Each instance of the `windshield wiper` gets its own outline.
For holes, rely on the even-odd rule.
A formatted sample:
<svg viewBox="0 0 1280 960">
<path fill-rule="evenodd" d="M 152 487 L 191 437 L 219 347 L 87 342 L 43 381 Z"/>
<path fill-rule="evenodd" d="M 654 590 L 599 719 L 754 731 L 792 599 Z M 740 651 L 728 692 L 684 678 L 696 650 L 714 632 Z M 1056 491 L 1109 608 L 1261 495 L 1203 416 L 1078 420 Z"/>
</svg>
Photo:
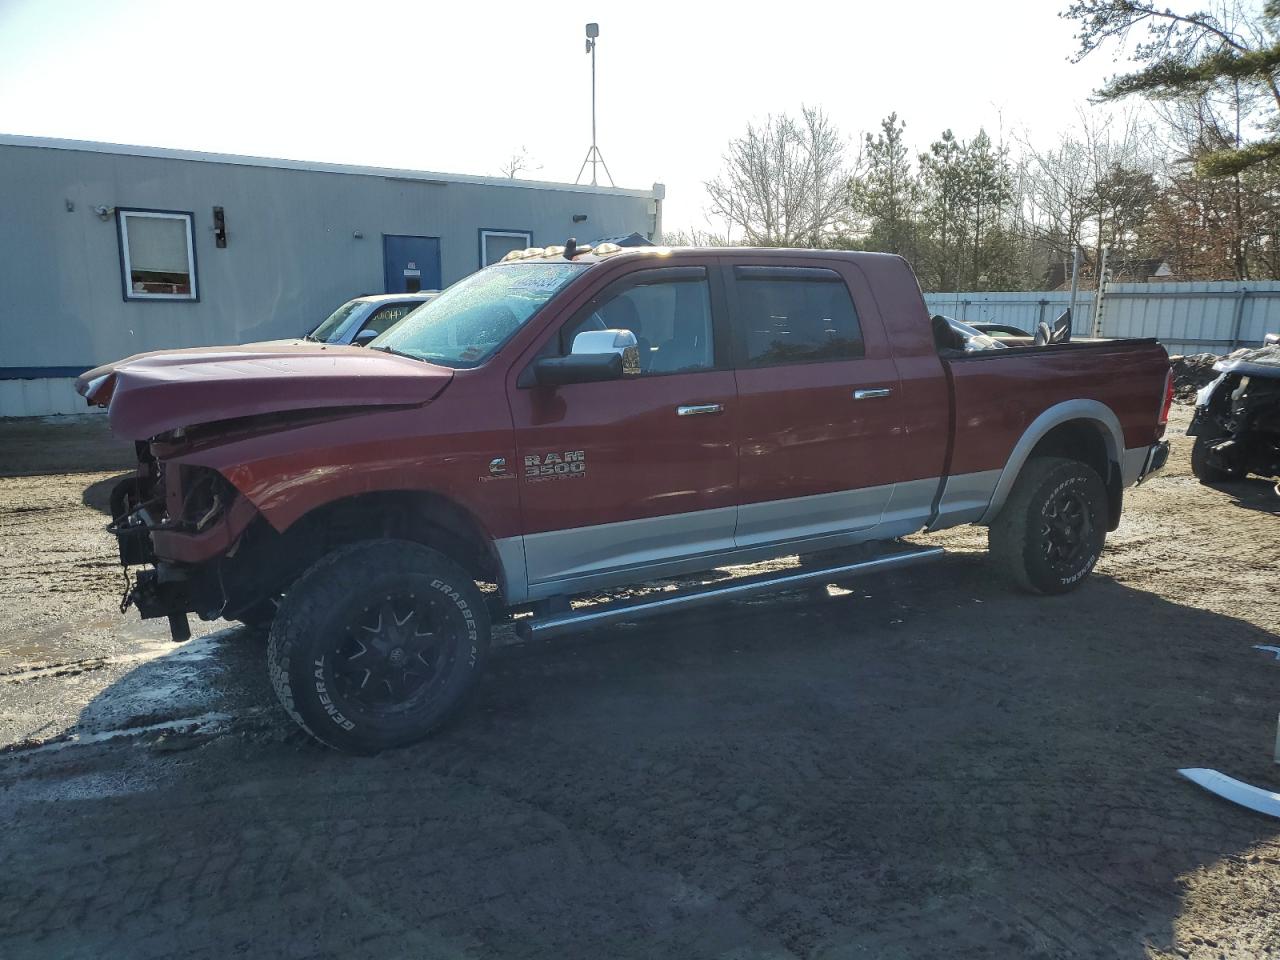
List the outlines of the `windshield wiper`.
<svg viewBox="0 0 1280 960">
<path fill-rule="evenodd" d="M 302 339 L 309 342 L 321 342 L 313 333 L 309 333 L 304 335 Z"/>
<path fill-rule="evenodd" d="M 374 350 L 410 359 L 421 362 L 426 362 L 424 359 L 418 356 L 397 350 L 388 346 L 383 345 L 381 346 L 370 346 L 366 349 Z"/>
</svg>

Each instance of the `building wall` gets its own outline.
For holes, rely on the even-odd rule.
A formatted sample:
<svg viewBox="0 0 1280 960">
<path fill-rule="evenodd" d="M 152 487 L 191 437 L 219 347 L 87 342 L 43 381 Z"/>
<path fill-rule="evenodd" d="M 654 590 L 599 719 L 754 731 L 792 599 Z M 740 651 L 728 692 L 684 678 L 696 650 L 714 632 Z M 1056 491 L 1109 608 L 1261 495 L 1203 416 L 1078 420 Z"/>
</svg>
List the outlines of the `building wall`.
<svg viewBox="0 0 1280 960">
<path fill-rule="evenodd" d="M 77 408 L 66 383 L 81 370 L 139 352 L 185 346 L 243 342 L 300 335 L 351 296 L 384 292 L 382 234 L 439 236 L 443 284 L 450 284 L 480 267 L 479 229 L 532 230 L 535 245 L 659 231 L 661 189 L 634 191 L 270 161 L 228 157 L 211 160 L 172 151 L 109 152 L 102 145 L 39 146 L 11 136 L 0 141 L 0 181 L 5 187 L 0 221 L 0 384 L 0 416 L 46 414 Z M 114 213 L 103 220 L 94 208 L 134 207 L 193 212 L 199 302 L 125 302 L 122 293 L 119 244 Z M 214 247 L 212 207 L 224 207 L 228 239 L 226 249 Z"/>
</svg>

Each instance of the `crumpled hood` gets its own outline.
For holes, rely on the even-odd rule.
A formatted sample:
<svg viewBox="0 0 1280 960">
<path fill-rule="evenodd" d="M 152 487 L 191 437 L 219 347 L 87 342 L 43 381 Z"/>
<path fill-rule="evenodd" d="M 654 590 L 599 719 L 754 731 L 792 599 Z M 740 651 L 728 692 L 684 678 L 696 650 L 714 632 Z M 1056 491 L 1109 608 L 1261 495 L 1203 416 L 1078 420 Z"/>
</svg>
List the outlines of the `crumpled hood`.
<svg viewBox="0 0 1280 960">
<path fill-rule="evenodd" d="M 258 415 L 323 408 L 349 408 L 424 404 L 438 395 L 453 378 L 451 369 L 360 347 L 337 347 L 303 342 L 186 349 L 141 354 L 87 372 L 77 379 L 76 390 L 91 403 L 108 407 L 112 432 L 123 439 L 144 440 L 176 428 Z"/>
<path fill-rule="evenodd" d="M 1240 348 L 1215 363 L 1214 370 L 1224 373 L 1237 373 L 1253 377 L 1280 378 L 1280 345 L 1268 344 L 1258 348 Z"/>
</svg>

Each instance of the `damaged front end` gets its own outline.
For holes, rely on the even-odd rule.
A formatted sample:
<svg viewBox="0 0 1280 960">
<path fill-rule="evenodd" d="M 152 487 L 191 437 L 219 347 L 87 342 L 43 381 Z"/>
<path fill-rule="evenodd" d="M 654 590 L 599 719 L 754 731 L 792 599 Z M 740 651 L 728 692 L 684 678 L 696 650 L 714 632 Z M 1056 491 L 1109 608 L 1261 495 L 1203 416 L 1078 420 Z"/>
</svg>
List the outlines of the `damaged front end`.
<svg viewBox="0 0 1280 960">
<path fill-rule="evenodd" d="M 76 387 L 89 404 L 107 406 L 112 432 L 137 441 L 138 469 L 111 492 L 111 532 L 116 536 L 123 566 L 142 569 L 129 586 L 122 605 L 137 607 L 143 618 L 168 617 L 175 640 L 188 637 L 187 614 L 194 612 L 203 619 L 260 620 L 252 611 L 279 596 L 305 550 L 287 551 L 303 534 L 288 540 L 263 517 L 261 484 L 253 491 L 255 468 L 264 467 L 269 478 L 289 477 L 285 485 L 325 475 L 304 466 L 308 456 L 281 463 L 275 441 L 289 433 L 382 411 L 412 409 L 430 402 L 453 381 L 452 369 L 356 347 L 329 347 L 313 344 L 254 344 L 145 353 L 85 373 Z"/>
<path fill-rule="evenodd" d="M 1258 349 L 1237 351 L 1214 366 L 1221 376 L 1198 392 L 1195 411 L 1187 434 L 1196 437 L 1207 467 L 1228 476 L 1239 477 L 1250 474 L 1266 477 L 1280 477 L 1280 346 L 1268 345 Z"/>
<path fill-rule="evenodd" d="M 126 569 L 126 591 L 121 603 L 122 612 L 134 605 L 144 619 L 167 617 L 174 641 L 189 639 L 188 613 L 194 612 L 208 620 L 223 615 L 227 602 L 216 560 L 229 553 L 256 515 L 256 510 L 220 472 L 156 455 L 183 441 L 181 430 L 151 441 L 135 443 L 139 463 L 134 475 L 119 482 L 110 494 L 111 522 L 107 528 L 117 539 L 120 561 Z M 146 566 L 131 579 L 127 578 L 129 567 Z"/>
</svg>

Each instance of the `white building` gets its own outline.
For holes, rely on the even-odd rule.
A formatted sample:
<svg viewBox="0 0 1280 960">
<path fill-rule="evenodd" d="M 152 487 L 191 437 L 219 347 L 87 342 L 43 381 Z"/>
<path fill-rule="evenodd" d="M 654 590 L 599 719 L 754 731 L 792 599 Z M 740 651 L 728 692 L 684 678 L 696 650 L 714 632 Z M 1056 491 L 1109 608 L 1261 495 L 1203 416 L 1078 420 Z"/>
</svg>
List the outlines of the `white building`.
<svg viewBox="0 0 1280 960">
<path fill-rule="evenodd" d="M 661 229 L 662 185 L 634 190 L 179 151 L 166 149 L 0 135 L 0 178 L 4 198 L 0 229 L 0 417 L 85 412 L 70 384 L 80 372 L 107 361 L 149 350 L 299 336 L 353 295 L 444 287 L 514 249 L 638 233 L 655 240 Z"/>
</svg>

